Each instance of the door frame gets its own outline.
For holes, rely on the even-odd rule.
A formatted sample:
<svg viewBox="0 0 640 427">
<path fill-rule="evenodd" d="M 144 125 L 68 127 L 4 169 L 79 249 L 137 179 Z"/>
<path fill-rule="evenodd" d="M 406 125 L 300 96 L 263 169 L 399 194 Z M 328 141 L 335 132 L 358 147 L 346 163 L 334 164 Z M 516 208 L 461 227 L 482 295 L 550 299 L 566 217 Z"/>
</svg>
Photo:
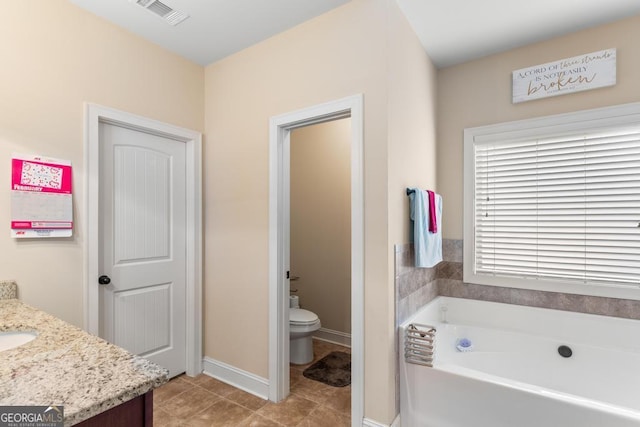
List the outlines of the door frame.
<svg viewBox="0 0 640 427">
<path fill-rule="evenodd" d="M 84 156 L 85 168 L 84 185 L 86 201 L 84 206 L 86 222 L 83 231 L 85 242 L 84 280 L 85 284 L 84 301 L 84 327 L 86 331 L 99 336 L 99 321 L 100 305 L 97 278 L 100 274 L 99 267 L 99 188 L 100 146 L 99 127 L 100 123 L 107 123 L 176 140 L 186 144 L 186 282 L 186 372 L 190 377 L 202 373 L 202 168 L 202 137 L 201 133 L 122 111 L 90 103 L 85 103 Z"/>
<path fill-rule="evenodd" d="M 269 400 L 277 402 L 289 395 L 289 282 L 286 278 L 286 273 L 289 269 L 290 149 L 290 131 L 296 128 L 343 118 L 351 117 L 351 298 L 352 405 L 352 426 L 362 426 L 364 411 L 364 186 L 363 163 L 364 148 L 363 139 L 363 95 L 359 94 L 273 117 L 270 120 L 270 156 L 269 239 Z"/>
</svg>

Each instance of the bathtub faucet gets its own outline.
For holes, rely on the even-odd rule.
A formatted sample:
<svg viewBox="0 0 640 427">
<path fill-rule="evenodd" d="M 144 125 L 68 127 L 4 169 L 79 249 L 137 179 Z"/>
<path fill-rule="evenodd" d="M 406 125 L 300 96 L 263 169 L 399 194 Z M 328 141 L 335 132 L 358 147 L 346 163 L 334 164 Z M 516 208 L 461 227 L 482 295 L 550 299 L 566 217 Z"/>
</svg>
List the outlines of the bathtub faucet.
<svg viewBox="0 0 640 427">
<path fill-rule="evenodd" d="M 447 318 L 447 314 L 448 308 L 446 305 L 442 305 L 440 308 L 441 319 L 441 323 L 448 323 Z"/>
</svg>

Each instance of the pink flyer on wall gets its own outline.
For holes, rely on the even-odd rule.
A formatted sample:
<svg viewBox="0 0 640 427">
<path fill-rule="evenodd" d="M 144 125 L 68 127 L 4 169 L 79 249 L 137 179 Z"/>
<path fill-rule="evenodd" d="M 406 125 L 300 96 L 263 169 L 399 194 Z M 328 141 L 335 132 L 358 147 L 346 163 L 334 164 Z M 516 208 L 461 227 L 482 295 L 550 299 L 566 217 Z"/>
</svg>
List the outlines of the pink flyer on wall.
<svg viewBox="0 0 640 427">
<path fill-rule="evenodd" d="M 11 197 L 12 203 L 11 228 L 12 237 L 22 238 L 29 237 L 68 237 L 72 235 L 73 221 L 72 194 L 72 169 L 70 161 L 36 156 L 14 155 L 12 161 Z"/>
</svg>

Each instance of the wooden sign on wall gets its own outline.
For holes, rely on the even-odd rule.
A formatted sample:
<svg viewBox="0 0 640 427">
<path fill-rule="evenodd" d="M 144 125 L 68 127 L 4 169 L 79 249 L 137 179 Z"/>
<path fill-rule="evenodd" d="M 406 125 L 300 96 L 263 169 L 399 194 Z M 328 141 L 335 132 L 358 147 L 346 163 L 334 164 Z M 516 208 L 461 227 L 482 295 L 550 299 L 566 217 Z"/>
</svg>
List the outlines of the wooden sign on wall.
<svg viewBox="0 0 640 427">
<path fill-rule="evenodd" d="M 547 63 L 514 71 L 512 75 L 512 96 L 514 104 L 531 100 L 561 95 L 603 87 L 616 85 L 616 49 L 613 48 Z"/>
</svg>

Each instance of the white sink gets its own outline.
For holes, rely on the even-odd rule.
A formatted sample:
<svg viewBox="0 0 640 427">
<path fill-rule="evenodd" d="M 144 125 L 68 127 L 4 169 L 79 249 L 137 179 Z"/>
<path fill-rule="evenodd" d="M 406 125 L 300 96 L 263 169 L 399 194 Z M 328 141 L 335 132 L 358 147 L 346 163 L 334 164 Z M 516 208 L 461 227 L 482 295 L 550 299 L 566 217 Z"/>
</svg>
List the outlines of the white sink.
<svg viewBox="0 0 640 427">
<path fill-rule="evenodd" d="M 23 331 L 9 331 L 7 332 L 0 332 L 0 351 L 5 351 L 25 344 L 33 340 L 37 336 L 37 332 Z"/>
</svg>

